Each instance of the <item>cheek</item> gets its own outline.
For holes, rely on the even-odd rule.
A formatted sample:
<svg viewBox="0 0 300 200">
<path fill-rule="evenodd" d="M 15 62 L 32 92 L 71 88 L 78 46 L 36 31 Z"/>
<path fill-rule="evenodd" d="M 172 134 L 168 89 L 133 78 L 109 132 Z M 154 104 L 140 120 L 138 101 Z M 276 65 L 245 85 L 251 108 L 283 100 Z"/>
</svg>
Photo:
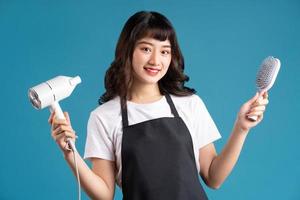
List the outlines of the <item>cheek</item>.
<svg viewBox="0 0 300 200">
<path fill-rule="evenodd" d="M 163 63 L 164 67 L 164 70 L 167 71 L 171 63 L 171 58 L 166 58 Z"/>
<path fill-rule="evenodd" d="M 145 59 L 143 55 L 138 52 L 134 52 L 133 55 L 132 63 L 134 68 L 137 68 L 141 65 L 143 65 Z"/>
<path fill-rule="evenodd" d="M 139 63 L 139 55 L 138 57 L 137 53 L 134 52 L 133 54 L 132 61 L 132 65 L 133 69 L 137 69 L 138 68 L 140 64 Z"/>
</svg>

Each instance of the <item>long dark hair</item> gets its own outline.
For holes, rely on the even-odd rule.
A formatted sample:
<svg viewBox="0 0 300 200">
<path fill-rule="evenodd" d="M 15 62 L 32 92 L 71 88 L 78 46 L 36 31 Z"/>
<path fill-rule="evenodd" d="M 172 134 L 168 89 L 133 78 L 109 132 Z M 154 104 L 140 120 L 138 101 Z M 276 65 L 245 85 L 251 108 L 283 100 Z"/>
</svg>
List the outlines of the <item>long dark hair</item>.
<svg viewBox="0 0 300 200">
<path fill-rule="evenodd" d="M 169 40 L 171 45 L 171 62 L 167 72 L 163 78 L 158 83 L 161 94 L 169 93 L 178 96 L 186 96 L 194 94 L 196 90 L 184 86 L 184 83 L 189 80 L 188 76 L 184 74 L 184 60 L 178 44 L 175 31 L 172 25 L 168 19 L 160 13 L 156 12 L 140 11 L 131 16 L 125 24 L 120 35 L 115 52 L 115 58 L 106 73 L 105 78 L 105 93 L 99 98 L 99 104 L 105 103 L 117 96 L 120 96 L 123 107 L 129 96 L 128 92 L 131 86 L 133 80 L 132 67 L 132 58 L 134 49 L 136 45 L 136 42 L 144 37 L 150 37 L 162 41 Z"/>
</svg>

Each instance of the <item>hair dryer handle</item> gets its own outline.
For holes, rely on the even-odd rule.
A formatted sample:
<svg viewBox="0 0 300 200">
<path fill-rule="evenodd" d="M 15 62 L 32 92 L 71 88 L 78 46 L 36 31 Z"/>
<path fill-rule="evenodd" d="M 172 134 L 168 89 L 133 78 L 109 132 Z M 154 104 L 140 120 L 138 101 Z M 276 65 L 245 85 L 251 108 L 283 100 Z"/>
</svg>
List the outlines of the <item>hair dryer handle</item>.
<svg viewBox="0 0 300 200">
<path fill-rule="evenodd" d="M 56 119 L 60 119 L 64 120 L 66 119 L 62 110 L 58 102 L 56 101 L 54 101 L 50 106 L 50 110 L 51 114 L 53 112 L 55 112 L 55 115 Z"/>
<path fill-rule="evenodd" d="M 54 101 L 50 106 L 50 113 L 55 112 L 55 115 L 56 119 L 62 120 L 66 120 L 65 116 L 58 102 L 56 101 Z M 67 141 L 70 149 L 71 149 L 75 152 L 77 151 L 74 143 L 72 139 L 71 138 L 67 138 Z"/>
</svg>

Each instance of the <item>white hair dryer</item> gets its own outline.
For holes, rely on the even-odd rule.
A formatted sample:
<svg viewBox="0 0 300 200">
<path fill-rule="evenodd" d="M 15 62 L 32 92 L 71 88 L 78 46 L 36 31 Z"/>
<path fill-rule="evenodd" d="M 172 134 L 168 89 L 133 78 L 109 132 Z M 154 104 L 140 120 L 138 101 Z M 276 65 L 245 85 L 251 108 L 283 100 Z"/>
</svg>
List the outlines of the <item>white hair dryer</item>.
<svg viewBox="0 0 300 200">
<path fill-rule="evenodd" d="M 77 84 L 81 83 L 81 79 L 79 76 L 73 77 L 61 76 L 57 76 L 57 77 L 42 83 L 29 89 L 28 94 L 30 100 L 33 106 L 37 109 L 42 109 L 49 106 L 51 112 L 55 111 L 56 117 L 58 119 L 65 119 L 65 117 L 61 108 L 59 104 L 59 101 L 64 99 L 68 97 L 72 92 L 76 86 Z M 73 151 L 77 151 L 72 139 L 67 139 L 69 146 Z"/>
<path fill-rule="evenodd" d="M 49 106 L 51 112 L 55 111 L 55 115 L 57 119 L 65 119 L 63 112 L 59 104 L 59 101 L 64 99 L 71 95 L 72 91 L 73 91 L 77 84 L 81 83 L 81 79 L 79 76 L 73 77 L 62 76 L 58 76 L 54 78 L 38 85 L 29 89 L 28 94 L 30 100 L 33 106 L 37 109 L 42 109 Z M 81 200 L 81 190 L 79 173 L 77 165 L 77 161 L 75 153 L 77 150 L 73 141 L 68 137 L 67 142 L 69 147 L 73 152 L 74 159 L 77 179 L 78 183 L 78 199 Z"/>
</svg>

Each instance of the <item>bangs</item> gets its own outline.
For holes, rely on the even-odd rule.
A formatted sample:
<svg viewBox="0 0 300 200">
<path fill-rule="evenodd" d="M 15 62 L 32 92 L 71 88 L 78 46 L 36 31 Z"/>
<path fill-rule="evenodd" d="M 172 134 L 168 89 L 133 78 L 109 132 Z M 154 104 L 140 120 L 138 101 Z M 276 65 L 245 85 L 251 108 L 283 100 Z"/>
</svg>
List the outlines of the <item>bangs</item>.
<svg viewBox="0 0 300 200">
<path fill-rule="evenodd" d="M 143 23 L 141 23 L 139 34 L 140 37 L 138 38 L 140 39 L 144 37 L 148 37 L 153 38 L 160 41 L 164 41 L 168 39 L 170 40 L 170 42 L 174 39 L 175 33 L 173 28 L 170 22 L 163 16 L 159 14 L 153 15 L 153 14 L 148 17 L 147 17 Z"/>
<path fill-rule="evenodd" d="M 144 31 L 144 32 L 140 38 L 146 37 L 153 38 L 160 41 L 164 41 L 168 39 L 171 41 L 174 37 L 174 33 L 173 33 L 172 29 L 171 29 L 167 27 L 156 27 L 154 28 L 150 28 Z"/>
</svg>

